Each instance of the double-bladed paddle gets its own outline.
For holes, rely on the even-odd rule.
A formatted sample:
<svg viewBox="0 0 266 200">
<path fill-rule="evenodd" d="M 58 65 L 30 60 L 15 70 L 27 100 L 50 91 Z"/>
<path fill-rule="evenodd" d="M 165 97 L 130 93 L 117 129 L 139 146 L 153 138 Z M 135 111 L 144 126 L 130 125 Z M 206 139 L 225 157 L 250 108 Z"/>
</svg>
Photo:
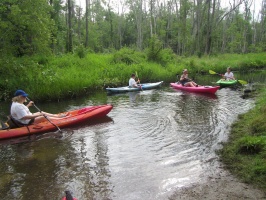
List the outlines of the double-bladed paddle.
<svg viewBox="0 0 266 200">
<path fill-rule="evenodd" d="M 55 124 L 45 115 L 43 115 L 49 122 L 57 128 L 59 132 L 62 132 L 60 128 Z M 41 113 L 43 112 L 34 104 L 36 103 L 33 103 L 34 107 Z M 26 98 L 28 101 L 32 101 L 27 97 Z"/>
<path fill-rule="evenodd" d="M 210 70 L 209 69 L 209 73 L 214 75 L 214 74 L 218 75 L 223 76 L 223 74 L 220 74 L 214 71 Z M 245 85 L 247 84 L 247 81 L 241 80 L 237 80 L 240 84 Z"/>
<path fill-rule="evenodd" d="M 138 80 L 140 85 L 140 89 L 143 91 L 142 87 L 140 83 L 137 71 L 135 71 L 135 74 L 137 78 L 138 76 Z"/>
</svg>

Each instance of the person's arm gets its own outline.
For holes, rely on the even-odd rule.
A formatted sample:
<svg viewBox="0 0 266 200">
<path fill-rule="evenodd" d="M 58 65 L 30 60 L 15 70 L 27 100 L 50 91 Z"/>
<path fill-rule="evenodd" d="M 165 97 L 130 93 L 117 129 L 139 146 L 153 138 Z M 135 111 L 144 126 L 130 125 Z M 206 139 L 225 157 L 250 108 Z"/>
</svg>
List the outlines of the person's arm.
<svg viewBox="0 0 266 200">
<path fill-rule="evenodd" d="M 183 75 L 180 77 L 180 81 L 182 81 L 186 79 L 184 75 Z"/>
<path fill-rule="evenodd" d="M 133 85 L 133 87 L 138 87 L 137 83 L 136 81 Z"/>
<path fill-rule="evenodd" d="M 233 73 L 232 72 L 228 74 L 227 72 L 224 76 L 225 78 L 226 79 L 231 80 L 235 80 Z"/>
<path fill-rule="evenodd" d="M 235 80 L 234 74 L 231 72 L 231 76 L 230 79 Z"/>
<path fill-rule="evenodd" d="M 34 104 L 33 100 L 32 102 L 31 100 L 27 105 L 28 108 Z"/>
<path fill-rule="evenodd" d="M 180 79 L 180 81 L 191 81 L 188 77 L 187 75 L 182 75 Z"/>
<path fill-rule="evenodd" d="M 22 118 L 23 120 L 30 119 L 35 119 L 36 117 L 43 116 L 43 114 L 39 112 L 35 113 L 31 114 L 33 115 L 27 115 Z"/>
<path fill-rule="evenodd" d="M 223 74 L 222 73 L 222 77 L 225 79 L 227 79 L 227 73 Z"/>
</svg>

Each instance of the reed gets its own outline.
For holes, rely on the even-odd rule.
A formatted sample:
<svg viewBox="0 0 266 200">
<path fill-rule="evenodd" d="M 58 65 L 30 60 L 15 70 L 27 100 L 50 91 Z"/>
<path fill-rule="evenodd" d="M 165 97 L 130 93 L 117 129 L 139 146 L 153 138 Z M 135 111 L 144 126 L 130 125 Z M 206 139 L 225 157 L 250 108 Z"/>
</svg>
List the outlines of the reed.
<svg viewBox="0 0 266 200">
<path fill-rule="evenodd" d="M 235 70 L 245 71 L 263 68 L 266 66 L 266 57 L 265 53 L 251 54 L 227 54 L 215 56 L 191 57 L 183 57 L 174 55 L 169 51 L 165 51 L 161 56 L 161 62 L 155 62 L 147 61 L 145 52 L 139 52 L 128 49 L 121 49 L 123 50 L 110 54 L 99 54 L 89 53 L 81 58 L 77 55 L 73 54 L 68 54 L 60 56 L 46 57 L 38 55 L 33 57 L 11 58 L 0 58 L 0 67 L 0 99 L 5 100 L 10 99 L 16 89 L 22 89 L 30 93 L 34 99 L 43 100 L 56 100 L 81 95 L 85 92 L 89 92 L 107 87 L 113 87 L 127 85 L 130 74 L 137 71 L 142 83 L 147 82 L 161 81 L 168 82 L 176 81 L 176 74 L 181 74 L 183 69 L 186 68 L 190 71 L 190 75 L 194 77 L 200 74 L 208 73 L 210 69 L 220 73 L 224 73 L 229 65 Z"/>
</svg>

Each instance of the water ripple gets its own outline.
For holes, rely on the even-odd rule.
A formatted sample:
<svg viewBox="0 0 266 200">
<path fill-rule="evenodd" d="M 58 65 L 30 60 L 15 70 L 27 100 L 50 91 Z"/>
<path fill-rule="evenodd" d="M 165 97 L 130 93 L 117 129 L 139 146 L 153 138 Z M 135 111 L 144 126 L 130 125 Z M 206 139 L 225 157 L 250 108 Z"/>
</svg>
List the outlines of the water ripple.
<svg viewBox="0 0 266 200">
<path fill-rule="evenodd" d="M 25 189 L 25 185 L 30 186 L 37 182 L 35 177 L 41 177 L 44 181 L 38 185 L 34 185 L 36 194 L 45 189 L 47 193 L 58 199 L 62 196 L 62 191 L 69 188 L 77 199 L 113 199 L 117 200 L 158 199 L 166 199 L 177 188 L 187 186 L 203 180 L 216 173 L 218 158 L 215 151 L 221 147 L 221 143 L 227 140 L 231 125 L 237 118 L 238 114 L 244 113 L 253 106 L 253 101 L 240 99 L 240 92 L 229 89 L 219 90 L 216 95 L 205 95 L 181 92 L 170 88 L 109 96 L 106 101 L 114 106 L 112 111 L 107 115 L 111 118 L 108 122 L 84 125 L 79 127 L 67 129 L 62 139 L 55 138 L 39 140 L 32 144 L 23 145 L 24 151 L 18 146 L 0 149 L 3 173 L 8 171 L 11 177 L 19 176 L 6 192 L 4 197 L 13 197 L 41 199 L 38 195 L 31 194 L 29 189 Z M 33 166 L 29 174 L 25 167 L 29 164 Z M 92 100 L 83 100 L 82 105 L 87 103 Z M 40 168 L 45 169 L 45 173 L 38 172 Z M 70 105 L 69 107 L 78 107 L 81 105 Z"/>
</svg>

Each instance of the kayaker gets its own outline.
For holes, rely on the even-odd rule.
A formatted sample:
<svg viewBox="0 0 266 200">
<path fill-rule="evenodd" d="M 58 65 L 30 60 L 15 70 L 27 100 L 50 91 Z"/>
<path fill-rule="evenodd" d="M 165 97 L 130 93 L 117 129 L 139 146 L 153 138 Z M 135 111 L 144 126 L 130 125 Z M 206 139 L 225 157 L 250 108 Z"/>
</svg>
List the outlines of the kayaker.
<svg viewBox="0 0 266 200">
<path fill-rule="evenodd" d="M 188 71 L 189 70 L 185 69 L 184 68 L 183 73 L 180 78 L 180 82 L 183 86 L 188 87 L 198 87 L 198 84 L 193 81 L 192 80 L 188 78 Z"/>
<path fill-rule="evenodd" d="M 129 87 L 140 88 L 142 87 L 140 86 L 138 86 L 137 83 L 141 83 L 140 82 L 139 78 L 137 82 L 135 80 L 135 74 L 133 74 L 135 73 L 131 74 L 131 78 L 129 80 Z"/>
<path fill-rule="evenodd" d="M 64 114 L 60 115 L 47 113 L 48 112 L 41 112 L 31 113 L 29 109 L 29 107 L 33 105 L 34 103 L 35 102 L 31 101 L 27 104 L 27 106 L 23 104 L 28 101 L 27 100 L 26 97 L 29 95 L 22 90 L 18 90 L 15 92 L 15 96 L 12 98 L 11 113 L 12 118 L 21 123 L 22 124 L 28 125 L 31 124 L 36 124 L 44 120 L 45 118 L 44 116 L 48 117 L 50 119 L 56 119 L 61 118 L 67 116 Z"/>
<path fill-rule="evenodd" d="M 229 67 L 228 66 L 227 71 L 224 75 L 221 76 L 223 76 L 225 80 L 235 80 L 233 72 L 231 72 L 231 68 Z"/>
</svg>

